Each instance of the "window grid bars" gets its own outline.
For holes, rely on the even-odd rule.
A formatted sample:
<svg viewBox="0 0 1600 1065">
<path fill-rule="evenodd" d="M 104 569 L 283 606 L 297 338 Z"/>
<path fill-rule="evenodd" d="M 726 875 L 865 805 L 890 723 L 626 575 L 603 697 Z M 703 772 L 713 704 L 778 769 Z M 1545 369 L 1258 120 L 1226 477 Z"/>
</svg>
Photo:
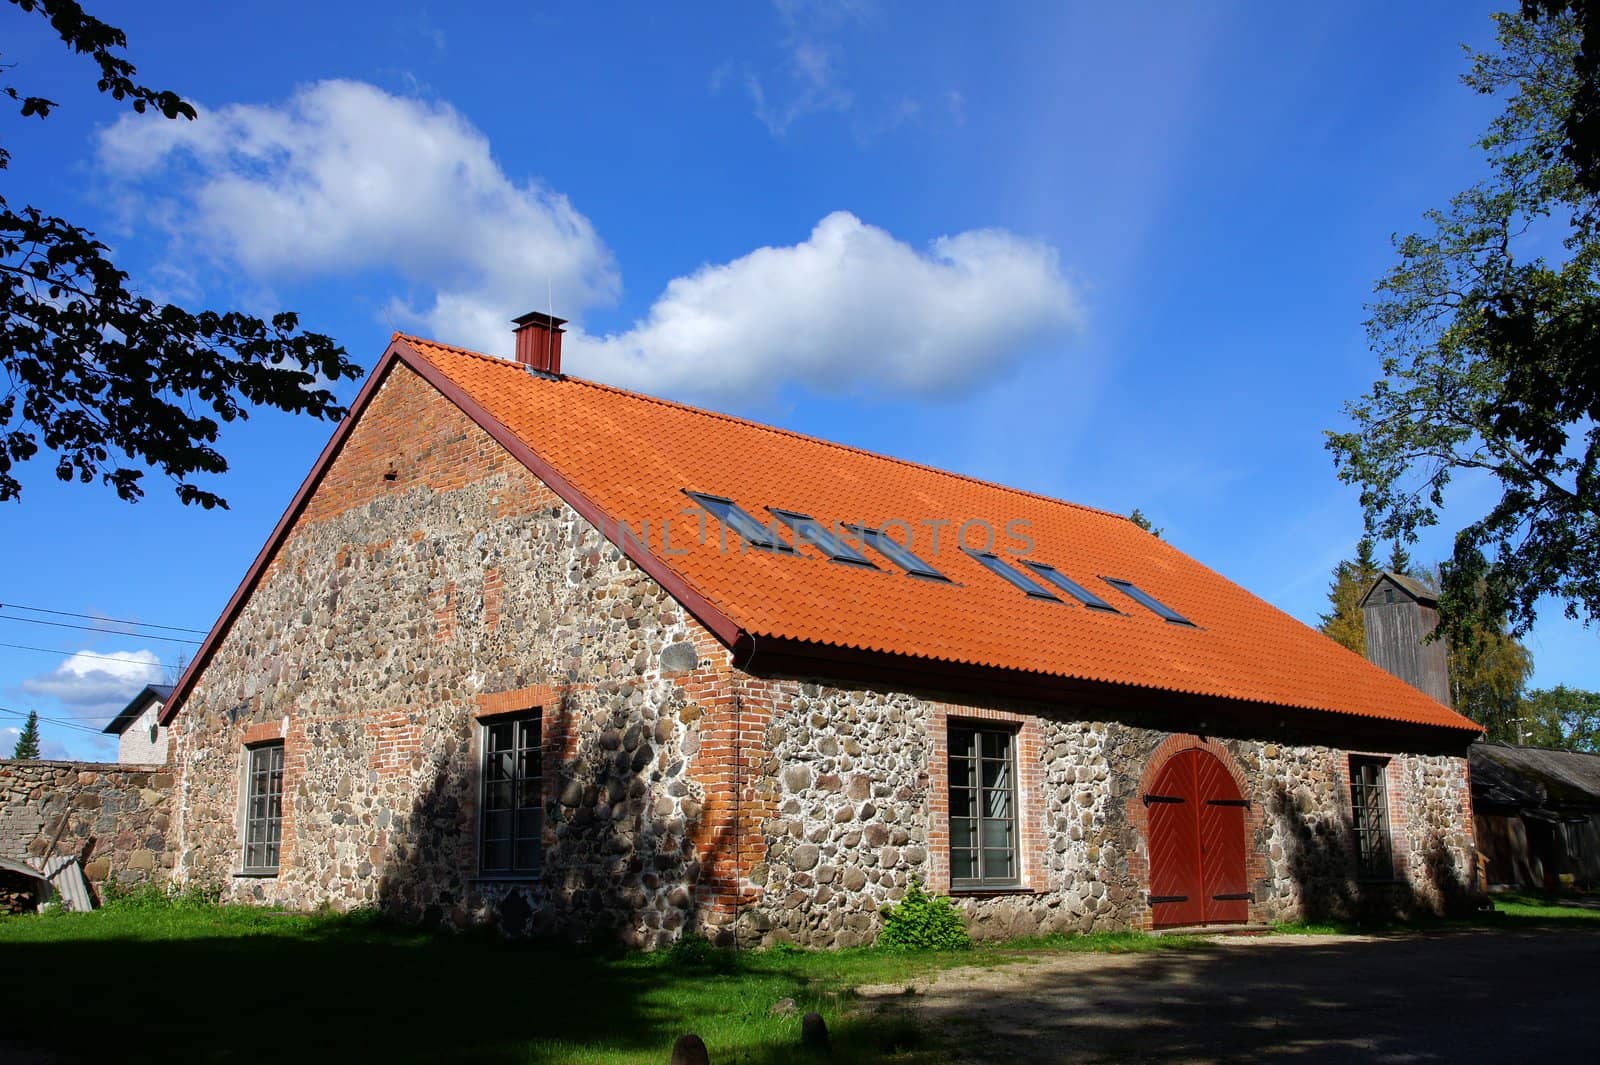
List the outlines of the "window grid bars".
<svg viewBox="0 0 1600 1065">
<path fill-rule="evenodd" d="M 958 727 L 950 730 L 949 747 L 951 878 L 952 888 L 1013 887 L 1020 883 L 1017 852 L 1017 830 L 1015 737 L 1012 731 Z M 1003 836 L 1003 844 L 994 847 L 991 827 Z M 967 845 L 959 845 L 964 821 Z M 971 816 L 961 816 L 963 810 L 970 811 Z M 957 784 L 963 779 L 971 784 Z"/>
<path fill-rule="evenodd" d="M 541 716 L 537 711 L 487 723 L 484 727 L 479 857 L 480 873 L 492 876 L 536 874 L 540 869 L 543 820 Z"/>
<path fill-rule="evenodd" d="M 1364 876 L 1382 878 L 1393 877 L 1390 832 L 1387 814 L 1387 801 L 1384 776 L 1386 767 L 1381 761 L 1353 760 L 1351 767 L 1351 794 L 1359 867 Z"/>
<path fill-rule="evenodd" d="M 244 872 L 276 872 L 279 866 L 281 843 L 283 762 L 284 746 L 280 743 L 250 748 L 249 755 L 244 864 Z"/>
</svg>

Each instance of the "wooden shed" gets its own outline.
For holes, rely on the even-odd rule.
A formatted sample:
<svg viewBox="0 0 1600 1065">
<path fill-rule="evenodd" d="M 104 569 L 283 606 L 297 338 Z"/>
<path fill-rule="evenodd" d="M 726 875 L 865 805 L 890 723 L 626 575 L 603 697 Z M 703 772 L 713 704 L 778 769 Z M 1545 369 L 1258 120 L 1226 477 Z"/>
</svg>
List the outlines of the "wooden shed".
<svg viewBox="0 0 1600 1065">
<path fill-rule="evenodd" d="M 1592 889 L 1600 885 L 1600 754 L 1480 742 L 1469 749 L 1477 841 L 1484 862 L 1488 886 L 1558 890 L 1566 888 Z"/>
</svg>

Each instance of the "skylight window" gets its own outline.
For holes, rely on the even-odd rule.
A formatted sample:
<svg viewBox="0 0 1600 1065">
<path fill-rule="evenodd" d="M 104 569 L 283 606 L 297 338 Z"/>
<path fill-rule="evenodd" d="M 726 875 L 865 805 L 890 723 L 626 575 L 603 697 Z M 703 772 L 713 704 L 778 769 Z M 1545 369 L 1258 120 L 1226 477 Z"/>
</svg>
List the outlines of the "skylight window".
<svg viewBox="0 0 1600 1065">
<path fill-rule="evenodd" d="M 762 523 L 730 500 L 702 493 L 685 490 L 686 494 L 727 528 L 734 532 L 750 546 L 775 551 L 793 553 L 795 549 L 778 537 L 773 529 Z"/>
<path fill-rule="evenodd" d="M 809 515 L 768 507 L 769 511 L 780 521 L 792 529 L 797 543 L 804 542 L 810 544 L 835 561 L 873 568 L 877 568 L 869 559 Z"/>
<path fill-rule="evenodd" d="M 971 556 L 999 576 L 1011 583 L 1031 597 L 1059 602 L 1059 598 L 1018 570 L 992 553 L 976 551 L 969 548 L 962 548 Z"/>
<path fill-rule="evenodd" d="M 868 528 L 864 526 L 846 525 L 845 527 L 860 537 L 862 541 L 911 575 L 949 583 L 949 579 L 882 531 Z"/>
<path fill-rule="evenodd" d="M 1092 609 L 1106 612 L 1117 613 L 1113 606 L 1053 567 L 1043 563 L 1025 561 L 1025 565 L 1037 574 L 1067 593 L 1079 602 Z"/>
<path fill-rule="evenodd" d="M 1192 626 L 1194 623 L 1128 581 L 1104 576 L 1106 582 L 1170 623 Z"/>
</svg>

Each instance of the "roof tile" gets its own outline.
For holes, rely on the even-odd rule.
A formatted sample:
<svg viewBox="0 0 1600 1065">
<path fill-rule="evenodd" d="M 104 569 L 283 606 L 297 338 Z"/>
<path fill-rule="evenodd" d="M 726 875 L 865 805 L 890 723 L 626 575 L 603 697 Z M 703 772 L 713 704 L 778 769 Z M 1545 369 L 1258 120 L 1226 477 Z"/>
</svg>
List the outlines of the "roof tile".
<svg viewBox="0 0 1600 1065">
<path fill-rule="evenodd" d="M 532 374 L 517 363 L 403 335 L 400 340 L 429 362 L 609 516 L 638 532 L 647 522 L 651 554 L 750 634 L 1115 684 L 1463 729 L 1476 725 L 1117 515 L 586 380 Z M 869 549 L 878 570 L 835 563 L 807 544 L 796 555 L 744 549 L 730 532 L 727 551 L 720 548 L 720 527 L 683 494 L 687 489 L 725 497 L 765 520 L 768 505 L 807 514 L 826 524 L 862 523 L 910 533 L 910 548 L 952 582 L 911 578 Z M 1027 596 L 957 548 L 954 537 L 965 522 L 984 523 L 996 534 L 995 552 L 1012 561 L 1022 553 L 1012 530 L 1033 540 L 1029 559 L 1046 563 L 1106 598 L 1118 615 Z M 1195 627 L 1167 623 L 1105 583 L 1103 577 L 1127 579 L 1192 621 Z M 663 522 L 671 531 L 670 553 L 662 545 Z M 933 522 L 947 522 L 935 546 Z"/>
</svg>

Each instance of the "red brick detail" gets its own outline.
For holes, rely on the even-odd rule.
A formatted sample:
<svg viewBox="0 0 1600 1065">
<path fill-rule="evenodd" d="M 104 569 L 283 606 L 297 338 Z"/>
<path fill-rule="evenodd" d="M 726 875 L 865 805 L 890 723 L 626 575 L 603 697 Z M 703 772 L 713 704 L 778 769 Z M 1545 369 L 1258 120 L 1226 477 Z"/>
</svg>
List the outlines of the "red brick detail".
<svg viewBox="0 0 1600 1065">
<path fill-rule="evenodd" d="M 282 718 L 274 721 L 258 723 L 248 726 L 245 730 L 241 741 L 244 745 L 249 746 L 284 739 L 284 730 Z"/>
<path fill-rule="evenodd" d="M 357 431 L 351 433 L 302 512 L 298 523 L 316 523 L 387 496 L 423 487 L 439 492 L 456 490 L 505 472 L 525 477 L 525 468 L 426 381 L 410 369 L 397 363 L 361 418 Z"/>
<path fill-rule="evenodd" d="M 761 679 L 730 672 L 726 652 L 714 639 L 704 645 L 697 637 L 701 664 L 694 672 L 674 678 L 701 714 L 699 718 L 700 750 L 689 765 L 689 778 L 703 788 L 703 808 L 698 822 L 690 827 L 690 842 L 701 869 L 696 887 L 697 906 L 711 924 L 726 925 L 744 908 L 760 901 L 764 889 L 750 882 L 750 875 L 766 858 L 765 824 L 776 814 L 776 791 L 770 769 L 772 754 L 767 736 L 777 712 L 782 689 Z"/>
<path fill-rule="evenodd" d="M 297 855 L 297 807 L 296 796 L 298 783 L 305 777 L 307 744 L 303 724 L 291 713 L 283 730 L 284 754 L 280 836 L 279 877 L 295 866 Z"/>
<path fill-rule="evenodd" d="M 483 615 L 485 627 L 491 632 L 497 630 L 501 617 L 503 605 L 503 584 L 501 570 L 492 566 L 485 569 L 483 580 Z"/>
<path fill-rule="evenodd" d="M 374 711 L 366 715 L 363 726 L 372 753 L 368 760 L 369 768 L 375 772 L 380 780 L 404 777 L 413 770 L 422 768 L 422 723 L 420 715 L 408 708 Z"/>
<path fill-rule="evenodd" d="M 1246 881 L 1252 888 L 1252 897 L 1248 904 L 1248 922 L 1259 921 L 1255 889 L 1267 880 L 1266 857 L 1259 847 L 1264 837 L 1265 813 L 1258 798 L 1254 796 L 1245 774 L 1232 754 L 1221 742 L 1192 734 L 1173 734 L 1162 742 L 1147 760 L 1136 790 L 1127 801 L 1124 812 L 1137 840 L 1127 856 L 1130 876 L 1147 899 L 1149 886 L 1148 843 L 1148 815 L 1143 799 L 1164 766 L 1175 754 L 1192 749 L 1202 750 L 1218 759 L 1233 777 L 1241 797 L 1250 802 L 1245 819 L 1246 847 Z M 1143 901 L 1138 911 L 1137 923 L 1146 930 L 1153 928 L 1153 913 L 1147 901 Z"/>
<path fill-rule="evenodd" d="M 435 625 L 433 641 L 441 643 L 450 641 L 454 635 L 457 620 L 458 608 L 456 592 L 457 584 L 453 581 L 447 581 L 440 591 L 431 596 Z"/>
<path fill-rule="evenodd" d="M 935 704 L 929 717 L 931 752 L 926 783 L 929 799 L 928 861 L 928 890 L 940 894 L 950 893 L 948 751 L 948 733 L 951 722 L 1000 723 L 1016 728 L 1018 854 L 1022 888 L 1039 892 L 1049 891 L 1049 839 L 1045 824 L 1045 748 L 1040 720 L 1034 715 L 948 704 Z"/>
<path fill-rule="evenodd" d="M 1339 751 L 1335 768 L 1335 776 L 1342 805 L 1341 814 L 1349 829 L 1349 836 L 1352 848 L 1358 847 L 1354 832 L 1354 815 L 1350 768 L 1351 758 L 1367 759 L 1385 762 L 1384 783 L 1392 861 L 1396 880 L 1405 880 L 1409 869 L 1411 852 L 1410 815 L 1414 798 L 1402 760 L 1380 752 Z M 1358 856 L 1352 853 L 1351 862 L 1356 861 Z"/>
<path fill-rule="evenodd" d="M 476 698 L 479 707 L 472 713 L 475 720 L 537 708 L 551 708 L 559 703 L 558 689 L 550 685 L 541 684 L 500 692 L 479 694 Z"/>
</svg>

